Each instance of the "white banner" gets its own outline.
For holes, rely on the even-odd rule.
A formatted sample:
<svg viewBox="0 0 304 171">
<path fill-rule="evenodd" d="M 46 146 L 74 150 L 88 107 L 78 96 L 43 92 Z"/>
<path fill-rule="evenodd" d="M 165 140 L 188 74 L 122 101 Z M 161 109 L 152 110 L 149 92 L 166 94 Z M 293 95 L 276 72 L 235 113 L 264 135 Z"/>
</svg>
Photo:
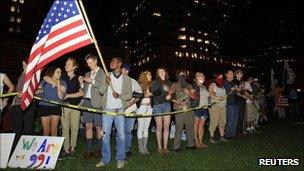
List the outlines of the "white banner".
<svg viewBox="0 0 304 171">
<path fill-rule="evenodd" d="M 21 137 L 13 154 L 9 162 L 8 166 L 14 168 L 19 168 L 40 169 L 54 169 L 64 140 L 64 138 L 62 137 L 37 136 L 36 136 L 21 136 Z"/>
<path fill-rule="evenodd" d="M 8 163 L 9 157 L 13 143 L 15 135 L 15 133 L 1 133 L 0 136 L 0 168 L 6 168 Z"/>
</svg>

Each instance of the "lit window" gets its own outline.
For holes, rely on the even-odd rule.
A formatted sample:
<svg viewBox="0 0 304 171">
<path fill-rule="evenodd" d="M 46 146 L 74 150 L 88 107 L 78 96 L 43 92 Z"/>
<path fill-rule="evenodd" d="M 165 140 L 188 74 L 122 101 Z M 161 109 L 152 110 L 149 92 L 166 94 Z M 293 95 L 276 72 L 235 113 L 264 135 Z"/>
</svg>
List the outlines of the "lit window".
<svg viewBox="0 0 304 171">
<path fill-rule="evenodd" d="M 185 53 L 186 57 L 190 57 L 189 56 L 188 52 Z"/>
<path fill-rule="evenodd" d="M 179 47 L 183 48 L 186 48 L 186 45 L 182 45 Z"/>
<path fill-rule="evenodd" d="M 191 57 L 194 58 L 194 54 L 192 53 L 191 52 Z"/>
<path fill-rule="evenodd" d="M 126 26 L 128 26 L 128 23 L 123 24 Z"/>
<path fill-rule="evenodd" d="M 150 58 L 151 57 L 147 57 L 147 62 L 149 62 Z"/>
<path fill-rule="evenodd" d="M 194 0 L 195 3 L 199 3 L 199 1 L 198 0 Z"/>
<path fill-rule="evenodd" d="M 151 32 L 148 32 L 148 35 L 151 35 Z"/>
<path fill-rule="evenodd" d="M 191 36 L 189 38 L 190 41 L 195 41 L 195 37 Z"/>
<path fill-rule="evenodd" d="M 208 52 L 208 48 L 205 48 L 205 51 Z"/>
<path fill-rule="evenodd" d="M 24 0 L 19 0 L 19 4 L 20 3 L 24 4 Z"/>
<path fill-rule="evenodd" d="M 14 32 L 14 28 L 13 27 L 9 27 L 8 31 L 10 32 Z"/>
<path fill-rule="evenodd" d="M 200 51 L 201 50 L 204 48 L 200 47 Z"/>
<path fill-rule="evenodd" d="M 12 2 L 17 2 L 17 0 L 12 0 Z"/>
<path fill-rule="evenodd" d="M 201 34 L 201 31 L 198 31 L 199 34 Z"/>
<path fill-rule="evenodd" d="M 203 41 L 206 43 L 204 44 L 210 44 L 210 41 L 208 40 Z"/>
<path fill-rule="evenodd" d="M 195 52 L 194 54 L 194 58 L 197 58 L 197 54 Z"/>
<path fill-rule="evenodd" d="M 161 13 L 159 12 L 154 12 L 153 15 L 154 16 L 160 17 L 161 15 Z"/>
<path fill-rule="evenodd" d="M 143 63 L 147 62 L 145 61 L 147 60 L 143 59 Z"/>
<path fill-rule="evenodd" d="M 197 41 L 198 42 L 202 42 L 202 39 L 198 38 Z"/>
<path fill-rule="evenodd" d="M 187 29 L 185 27 L 181 27 L 180 26 L 179 31 L 185 31 Z"/>
<path fill-rule="evenodd" d="M 181 52 L 179 52 L 178 56 L 181 57 L 183 56 L 183 53 Z"/>
<path fill-rule="evenodd" d="M 185 35 L 179 35 L 178 38 L 178 40 L 186 40 L 187 38 L 187 36 Z"/>
<path fill-rule="evenodd" d="M 15 6 L 11 6 L 10 12 L 11 10 L 11 12 L 15 12 L 16 9 Z"/>
<path fill-rule="evenodd" d="M 18 25 L 15 29 L 16 33 L 20 33 L 20 27 Z"/>
<path fill-rule="evenodd" d="M 214 59 L 215 63 L 217 60 L 217 58 L 215 56 Z"/>
<path fill-rule="evenodd" d="M 138 64 L 140 67 L 142 63 L 141 64 L 141 60 Z"/>
<path fill-rule="evenodd" d="M 20 11 L 20 9 L 18 7 L 16 11 L 18 14 Z"/>
<path fill-rule="evenodd" d="M 17 23 L 21 23 L 21 18 L 19 16 L 17 19 Z"/>
<path fill-rule="evenodd" d="M 175 54 L 177 57 L 179 53 L 176 51 Z"/>
<path fill-rule="evenodd" d="M 188 13 L 187 16 L 192 16 L 192 14 L 190 13 Z"/>
<path fill-rule="evenodd" d="M 9 20 L 10 22 L 14 22 L 15 21 L 15 17 L 14 16 L 10 16 Z"/>
<path fill-rule="evenodd" d="M 206 32 L 203 34 L 206 36 L 208 36 L 208 33 Z"/>
</svg>

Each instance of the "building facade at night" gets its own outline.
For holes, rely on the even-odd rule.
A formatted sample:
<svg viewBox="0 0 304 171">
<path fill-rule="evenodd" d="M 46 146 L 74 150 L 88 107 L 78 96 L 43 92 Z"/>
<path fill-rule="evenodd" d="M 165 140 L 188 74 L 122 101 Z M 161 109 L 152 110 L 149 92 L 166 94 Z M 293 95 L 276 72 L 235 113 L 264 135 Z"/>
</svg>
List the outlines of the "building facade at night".
<svg viewBox="0 0 304 171">
<path fill-rule="evenodd" d="M 1 25 L 0 30 L 0 35 L 4 35 L 0 37 L 0 67 L 2 72 L 6 73 L 10 76 L 13 81 L 15 81 L 22 70 L 22 65 L 21 61 L 28 57 L 30 51 L 34 41 L 36 35 L 32 32 L 38 32 L 42 22 L 44 16 L 47 12 L 48 4 L 41 1 L 33 0 L 0 0 L 0 21 Z"/>
<path fill-rule="evenodd" d="M 223 58 L 219 53 L 220 46 L 218 42 L 220 35 L 220 28 L 227 24 L 226 18 L 228 15 L 231 6 L 220 1 L 211 1 L 191 0 L 187 1 L 181 0 L 172 1 L 152 0 L 122 0 L 117 2 L 118 3 L 116 11 L 117 17 L 116 21 L 112 28 L 114 33 L 116 44 L 121 47 L 124 47 L 127 55 L 132 66 L 140 71 L 143 69 L 155 70 L 155 68 L 162 66 L 167 68 L 171 71 L 175 71 L 178 68 L 190 68 L 193 70 L 201 70 L 203 65 L 208 64 L 210 69 L 215 70 L 209 65 L 218 63 L 223 64 L 229 60 Z"/>
</svg>

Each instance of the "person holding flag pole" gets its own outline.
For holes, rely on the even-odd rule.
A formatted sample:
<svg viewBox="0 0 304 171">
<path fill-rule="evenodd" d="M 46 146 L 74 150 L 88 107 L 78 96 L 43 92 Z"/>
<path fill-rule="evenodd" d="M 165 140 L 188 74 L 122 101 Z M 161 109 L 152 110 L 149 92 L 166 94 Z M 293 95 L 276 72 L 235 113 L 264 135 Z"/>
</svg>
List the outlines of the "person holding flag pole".
<svg viewBox="0 0 304 171">
<path fill-rule="evenodd" d="M 108 72 L 103 61 L 100 50 L 91 27 L 83 5 L 81 0 L 56 0 L 51 7 L 43 23 L 37 36 L 28 59 L 28 66 L 25 74 L 23 90 L 21 96 L 22 102 L 20 106 L 24 110 L 30 105 L 40 81 L 41 72 L 45 66 L 63 55 L 92 43 L 94 43 L 106 75 L 108 77 Z M 109 86 L 113 89 L 111 82 Z"/>
<path fill-rule="evenodd" d="M 112 70 L 111 75 L 109 73 L 107 69 L 103 59 L 99 48 L 86 13 L 85 9 L 83 5 L 82 0 L 78 0 L 79 4 L 86 20 L 89 30 L 93 38 L 93 41 L 100 59 L 107 78 L 103 81 L 107 86 L 102 86 L 101 91 L 103 95 L 103 108 L 107 108 L 106 110 L 112 111 L 124 111 L 125 105 L 126 100 L 130 100 L 132 98 L 131 79 L 126 75 L 122 74 L 121 67 L 123 63 L 121 58 L 117 57 L 113 58 L 110 65 Z M 110 144 L 110 137 L 112 126 L 113 121 L 117 130 L 116 141 L 116 146 L 117 154 L 116 152 L 117 168 L 119 169 L 124 167 L 126 162 L 125 161 L 125 123 L 124 116 L 109 116 L 105 114 L 102 119 L 102 124 L 104 135 L 102 141 L 102 157 L 101 161 L 96 164 L 96 167 L 102 167 L 106 165 L 110 160 L 111 155 Z M 115 90 L 112 83 L 112 79 L 115 83 Z M 108 101 L 107 100 L 108 98 L 112 99 L 113 103 Z M 117 110 L 117 106 L 122 107 Z M 113 110 L 112 108 L 116 108 Z"/>
</svg>

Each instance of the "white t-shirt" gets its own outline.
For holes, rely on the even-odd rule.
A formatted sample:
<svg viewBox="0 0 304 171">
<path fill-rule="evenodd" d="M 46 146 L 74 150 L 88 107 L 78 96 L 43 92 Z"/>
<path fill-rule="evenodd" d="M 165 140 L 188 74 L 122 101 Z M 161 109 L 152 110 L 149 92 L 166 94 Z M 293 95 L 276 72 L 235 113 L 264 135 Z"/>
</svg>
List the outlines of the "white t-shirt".
<svg viewBox="0 0 304 171">
<path fill-rule="evenodd" d="M 88 88 L 85 95 L 84 96 L 85 98 L 89 98 L 90 100 L 91 96 L 91 88 L 93 83 L 94 85 L 94 80 L 92 83 L 88 85 Z M 98 67 L 95 72 L 91 71 L 91 73 L 90 78 L 94 79 L 95 78 L 97 73 L 100 68 Z"/>
<path fill-rule="evenodd" d="M 252 92 L 253 91 L 251 86 L 249 82 L 245 82 L 245 89 L 251 91 Z M 249 99 L 246 99 L 246 103 L 253 103 L 253 101 Z"/>
<path fill-rule="evenodd" d="M 111 88 L 109 84 L 108 88 L 107 97 L 107 105 L 106 109 L 119 109 L 123 107 L 122 100 L 119 98 L 114 98 L 112 89 Z M 123 74 L 122 74 L 117 78 L 115 77 L 113 73 L 111 73 L 110 76 L 113 87 L 115 92 L 119 94 L 121 94 L 123 78 Z"/>
<path fill-rule="evenodd" d="M 133 93 L 134 91 L 138 93 L 142 93 L 142 89 L 138 83 L 135 79 L 131 78 L 132 90 Z"/>
</svg>

